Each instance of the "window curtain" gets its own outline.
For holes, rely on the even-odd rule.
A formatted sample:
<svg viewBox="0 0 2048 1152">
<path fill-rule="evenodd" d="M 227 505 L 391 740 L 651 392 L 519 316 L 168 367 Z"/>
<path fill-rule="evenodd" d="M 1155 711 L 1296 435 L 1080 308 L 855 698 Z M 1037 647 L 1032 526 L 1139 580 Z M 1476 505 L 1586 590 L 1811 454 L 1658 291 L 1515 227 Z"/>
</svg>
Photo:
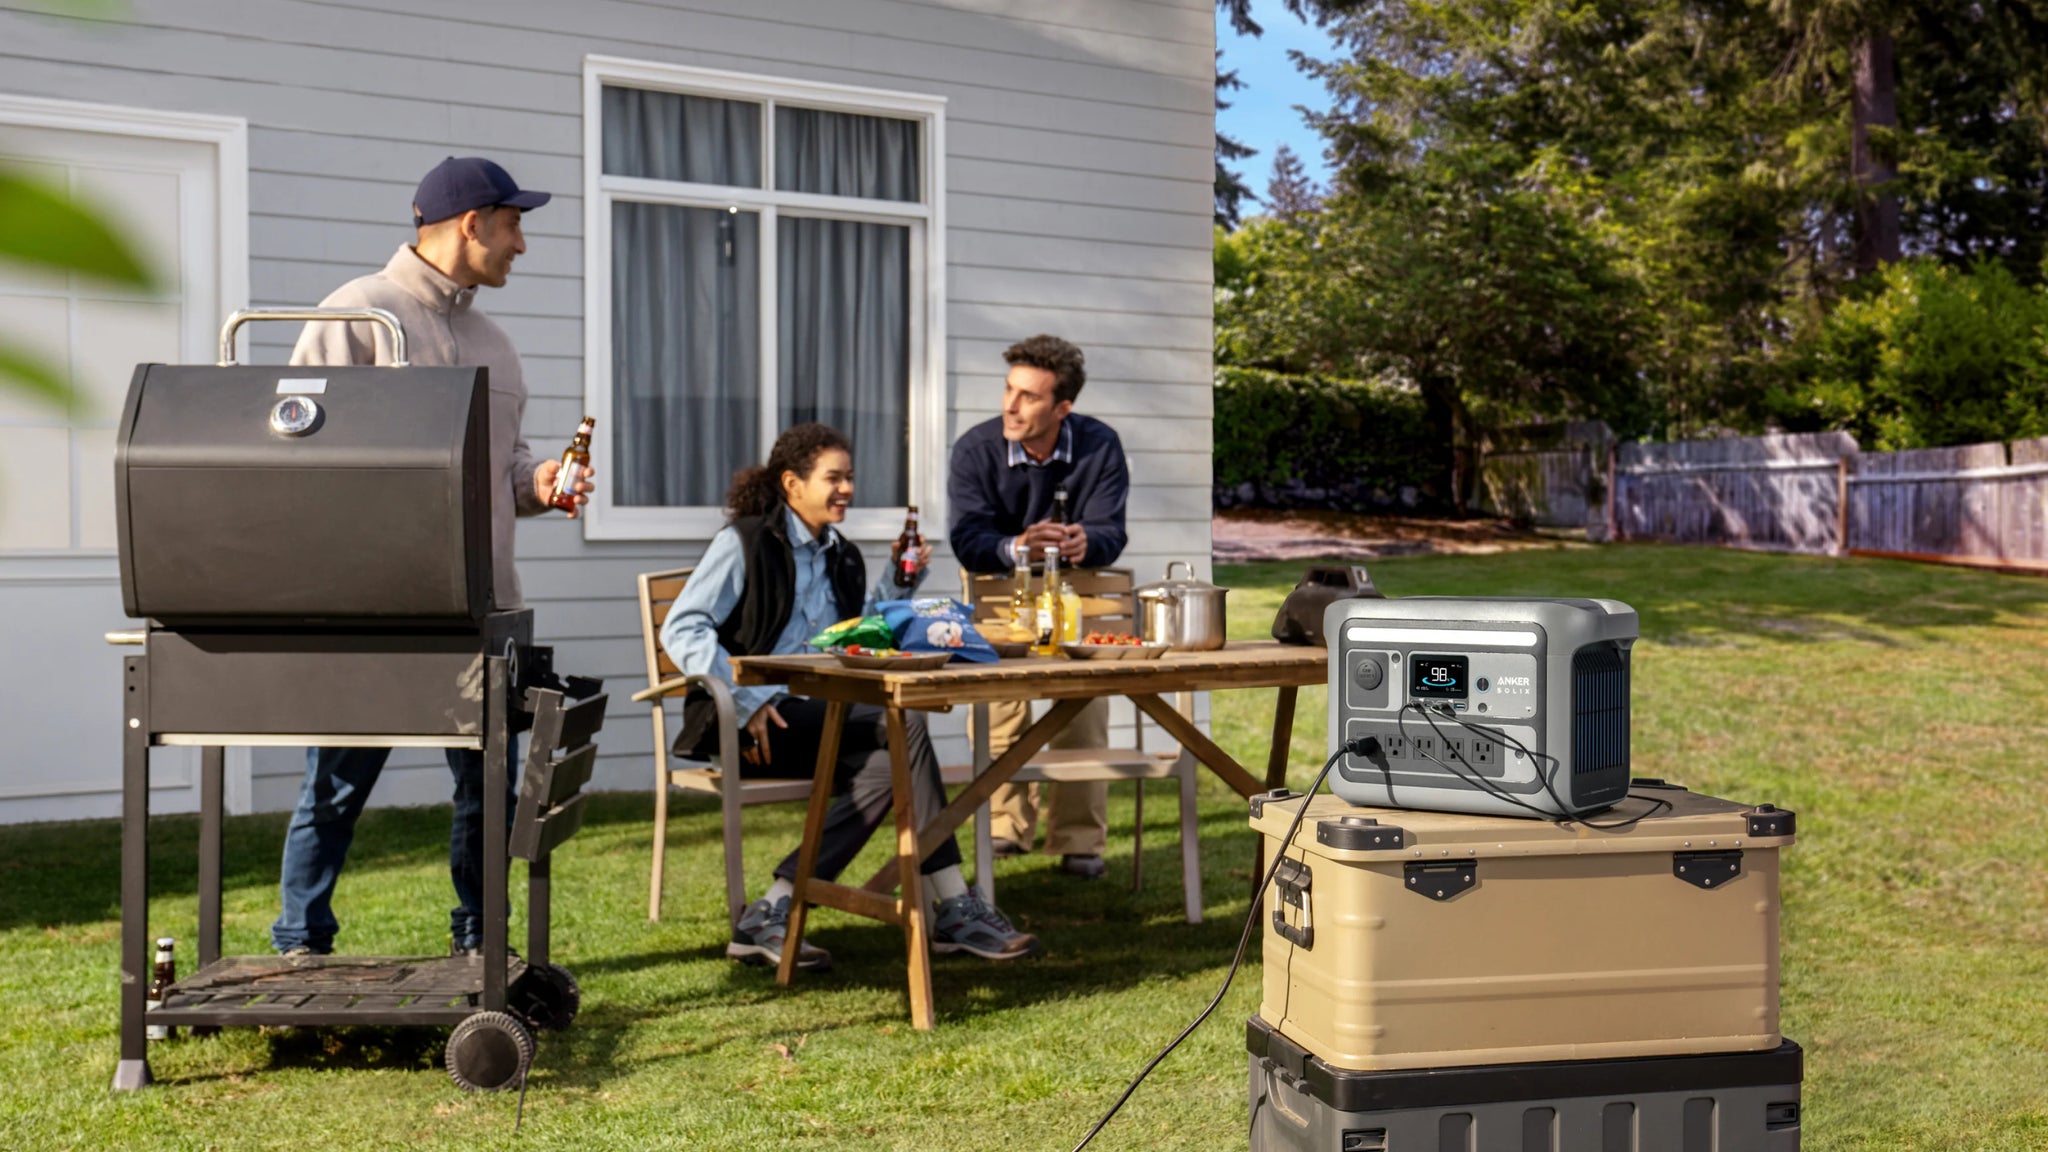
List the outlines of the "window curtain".
<svg viewBox="0 0 2048 1152">
<path fill-rule="evenodd" d="M 608 482 L 620 506 L 717 505 L 735 469 L 759 460 L 759 218 L 757 213 L 614 201 L 612 216 L 612 320 L 615 468 Z M 609 86 L 603 93 L 603 168 L 611 174 L 693 183 L 760 186 L 761 106 L 755 103 Z"/>
<path fill-rule="evenodd" d="M 766 457 L 758 442 L 759 382 L 759 218 L 757 213 L 626 202 L 613 202 L 612 321 L 616 470 L 611 481 L 620 506 L 703 506 L 720 504 L 734 471 Z"/>
<path fill-rule="evenodd" d="M 813 419 L 842 429 L 855 445 L 857 506 L 900 506 L 908 502 L 909 394 L 909 227 L 803 217 L 785 213 L 778 219 L 779 415 L 782 426 Z M 777 188 L 802 192 L 912 202 L 919 200 L 918 125 L 916 121 L 780 106 L 776 110 L 775 172 Z"/>
<path fill-rule="evenodd" d="M 779 386 L 781 427 L 812 420 L 828 424 L 847 434 L 855 448 L 857 481 L 854 500 L 857 506 L 902 506 L 908 502 L 909 396 L 909 229 L 905 226 L 783 216 L 778 227 Z"/>
<path fill-rule="evenodd" d="M 921 200 L 918 155 L 919 125 L 917 121 L 776 106 L 775 183 L 778 190 L 912 202 Z"/>
</svg>

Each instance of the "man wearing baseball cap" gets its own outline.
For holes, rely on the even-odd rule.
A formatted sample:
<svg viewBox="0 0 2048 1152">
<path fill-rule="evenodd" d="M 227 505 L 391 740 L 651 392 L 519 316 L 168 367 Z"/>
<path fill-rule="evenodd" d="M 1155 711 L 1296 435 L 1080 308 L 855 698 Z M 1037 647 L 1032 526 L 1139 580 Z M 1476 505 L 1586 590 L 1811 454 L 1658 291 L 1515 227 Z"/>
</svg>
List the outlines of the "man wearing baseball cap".
<svg viewBox="0 0 2048 1152">
<path fill-rule="evenodd" d="M 321 302 L 323 307 L 384 309 L 396 315 L 407 338 L 410 363 L 422 366 L 482 366 L 488 368 L 494 600 L 496 610 L 517 609 L 522 601 L 513 548 L 515 517 L 545 513 L 560 462 L 536 461 L 520 429 L 527 400 L 519 356 L 505 332 L 473 304 L 478 286 L 503 287 L 516 258 L 526 250 L 521 216 L 548 203 L 550 193 L 521 190 L 504 168 L 486 159 L 449 157 L 425 175 L 412 198 L 413 243 L 402 245 L 381 271 L 347 282 Z M 382 748 L 310 748 L 302 792 L 285 841 L 281 882 L 282 912 L 270 931 L 275 950 L 287 955 L 330 953 L 339 927 L 330 903 L 358 818 L 390 752 Z M 482 755 L 475 750 L 448 750 L 447 760 L 454 777 L 454 814 L 449 867 L 459 903 L 451 914 L 451 953 L 474 954 L 481 942 L 483 811 Z M 384 327 L 367 322 L 317 321 L 305 326 L 290 359 L 293 366 L 388 365 L 394 358 Z M 578 505 L 593 486 L 586 480 L 579 484 Z"/>
</svg>

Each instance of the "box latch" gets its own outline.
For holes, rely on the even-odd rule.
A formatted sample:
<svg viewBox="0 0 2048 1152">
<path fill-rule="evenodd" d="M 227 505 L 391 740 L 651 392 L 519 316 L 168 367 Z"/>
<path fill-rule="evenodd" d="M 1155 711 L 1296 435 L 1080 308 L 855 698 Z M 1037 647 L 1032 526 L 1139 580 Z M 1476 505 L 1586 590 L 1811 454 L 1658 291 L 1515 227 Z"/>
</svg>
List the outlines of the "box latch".
<svg viewBox="0 0 2048 1152">
<path fill-rule="evenodd" d="M 1448 862 L 1407 862 L 1404 866 L 1404 877 L 1408 889 L 1436 901 L 1447 901 L 1476 885 L 1477 861 L 1468 859 Z"/>
<path fill-rule="evenodd" d="M 1743 852 L 1739 849 L 1729 850 L 1673 853 L 1673 873 L 1677 878 L 1702 889 L 1721 887 L 1740 876 Z"/>
<path fill-rule="evenodd" d="M 1279 903 L 1271 915 L 1275 933 L 1303 949 L 1313 948 L 1314 936 L 1310 898 L 1312 871 L 1307 865 L 1293 858 L 1283 858 L 1275 865 L 1275 882 Z M 1299 910 L 1299 925 L 1290 923 L 1287 911 L 1291 907 Z"/>
</svg>

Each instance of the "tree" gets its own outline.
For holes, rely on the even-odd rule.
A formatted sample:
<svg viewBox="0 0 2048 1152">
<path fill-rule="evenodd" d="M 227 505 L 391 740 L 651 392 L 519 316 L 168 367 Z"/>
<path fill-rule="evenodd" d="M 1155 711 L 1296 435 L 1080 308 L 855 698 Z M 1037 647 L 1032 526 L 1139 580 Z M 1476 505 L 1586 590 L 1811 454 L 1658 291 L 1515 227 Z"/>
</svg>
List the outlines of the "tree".
<svg viewBox="0 0 2048 1152">
<path fill-rule="evenodd" d="M 1277 146 L 1264 200 L 1272 216 L 1292 223 L 1319 207 L 1320 193 L 1307 175 L 1302 161 L 1286 143 Z"/>
<path fill-rule="evenodd" d="M 1215 138 L 1214 224 L 1227 229 L 1236 227 L 1241 216 L 1243 201 L 1256 199 L 1239 174 L 1226 166 L 1226 161 L 1242 160 L 1256 154 L 1256 150 L 1217 130 Z M 1219 112 L 1231 106 L 1222 96 L 1224 91 L 1243 87 L 1234 70 L 1227 72 L 1219 67 L 1222 53 L 1220 49 L 1216 53 L 1218 64 L 1215 79 L 1216 92 L 1215 107 Z"/>
</svg>

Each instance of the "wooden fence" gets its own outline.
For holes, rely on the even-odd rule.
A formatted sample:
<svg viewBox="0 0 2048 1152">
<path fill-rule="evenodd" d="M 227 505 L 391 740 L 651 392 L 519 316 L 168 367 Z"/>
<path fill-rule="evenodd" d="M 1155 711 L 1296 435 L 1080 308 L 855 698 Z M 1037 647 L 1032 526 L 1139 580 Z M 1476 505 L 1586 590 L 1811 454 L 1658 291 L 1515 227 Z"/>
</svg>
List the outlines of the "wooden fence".
<svg viewBox="0 0 2048 1152">
<path fill-rule="evenodd" d="M 2011 570 L 2048 572 L 2048 439 L 1888 453 L 1861 453 L 1846 433 L 1621 445 L 1611 457 L 1608 518 L 1614 538 L 1663 540 L 1824 554 L 1858 554 L 1940 561 Z"/>
<path fill-rule="evenodd" d="M 1613 437 L 1605 422 L 1593 421 L 1556 425 L 1539 425 L 1503 430 L 1486 446 L 1481 465 L 1482 506 L 1490 512 L 1522 523 L 1571 527 L 1604 525 L 1606 458 Z"/>
</svg>

